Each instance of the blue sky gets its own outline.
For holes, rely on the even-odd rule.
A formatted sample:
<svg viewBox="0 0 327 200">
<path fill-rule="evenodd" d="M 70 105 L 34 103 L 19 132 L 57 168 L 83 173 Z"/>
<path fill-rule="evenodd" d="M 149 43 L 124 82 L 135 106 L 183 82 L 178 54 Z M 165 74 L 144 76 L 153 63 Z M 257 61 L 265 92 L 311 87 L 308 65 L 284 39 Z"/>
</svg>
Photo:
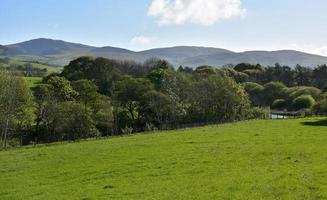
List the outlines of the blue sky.
<svg viewBox="0 0 327 200">
<path fill-rule="evenodd" d="M 293 49 L 327 55 L 327 16 L 325 12 L 327 5 L 327 0 L 196 0 L 0 0 L 0 44 L 10 44 L 36 38 L 50 38 L 82 43 L 97 46 L 114 46 L 138 50 L 161 47 L 184 45 L 207 46 L 225 48 L 236 51 L 255 50 Z"/>
</svg>

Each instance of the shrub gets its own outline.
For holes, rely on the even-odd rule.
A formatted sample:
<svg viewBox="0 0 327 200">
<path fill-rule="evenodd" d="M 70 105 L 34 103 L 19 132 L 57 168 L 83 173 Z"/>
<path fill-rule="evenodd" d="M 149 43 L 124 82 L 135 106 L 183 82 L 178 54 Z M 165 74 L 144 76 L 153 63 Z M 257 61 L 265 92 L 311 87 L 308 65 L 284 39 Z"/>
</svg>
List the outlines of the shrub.
<svg viewBox="0 0 327 200">
<path fill-rule="evenodd" d="M 246 82 L 242 84 L 246 92 L 249 94 L 252 105 L 257 106 L 262 104 L 262 92 L 264 89 L 265 88 L 261 85 L 257 83 L 251 82 Z"/>
<path fill-rule="evenodd" d="M 234 70 L 241 72 L 245 71 L 246 70 L 258 70 L 262 71 L 263 70 L 262 66 L 258 64 L 256 65 L 251 64 L 247 63 L 239 63 L 241 64 L 237 64 L 234 68 Z"/>
<path fill-rule="evenodd" d="M 251 108 L 248 113 L 248 119 L 270 119 L 270 108 L 268 107 L 269 108 L 253 107 L 255 108 Z"/>
<path fill-rule="evenodd" d="M 245 89 L 248 93 L 254 93 L 263 92 L 261 91 L 265 88 L 263 86 L 257 83 L 251 82 L 246 82 L 242 84 Z"/>
<path fill-rule="evenodd" d="M 298 97 L 293 100 L 292 105 L 293 109 L 295 110 L 299 110 L 303 109 L 310 108 L 315 104 L 315 102 L 314 98 L 310 95 L 302 95 Z"/>
<path fill-rule="evenodd" d="M 297 113 L 299 115 L 297 116 L 304 117 L 309 117 L 313 116 L 314 113 L 313 113 L 312 109 L 304 109 L 302 110 Z"/>
<path fill-rule="evenodd" d="M 300 96 L 305 95 L 310 95 L 316 100 L 318 99 L 321 94 L 321 92 L 318 88 L 312 87 L 296 87 L 289 95 L 291 99 L 294 99 Z"/>
<path fill-rule="evenodd" d="M 285 92 L 285 88 L 287 88 L 283 83 L 279 82 L 271 82 L 264 85 L 263 96 L 266 102 L 266 106 L 267 105 L 271 106 L 274 100 L 278 99 L 282 99 L 286 96 Z"/>
<path fill-rule="evenodd" d="M 324 99 L 318 102 L 312 107 L 312 111 L 316 114 L 321 115 L 326 115 L 327 113 L 327 99 Z"/>
<path fill-rule="evenodd" d="M 283 99 L 276 99 L 272 104 L 272 109 L 276 109 L 281 110 L 285 109 L 287 106 L 287 101 Z"/>
</svg>

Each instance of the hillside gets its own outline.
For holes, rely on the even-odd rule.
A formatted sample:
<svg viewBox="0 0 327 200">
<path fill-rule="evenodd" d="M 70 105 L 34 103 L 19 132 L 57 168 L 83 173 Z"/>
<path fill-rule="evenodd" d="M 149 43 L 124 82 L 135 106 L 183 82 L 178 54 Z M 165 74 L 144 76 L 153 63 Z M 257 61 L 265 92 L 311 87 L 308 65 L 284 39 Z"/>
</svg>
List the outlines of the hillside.
<svg viewBox="0 0 327 200">
<path fill-rule="evenodd" d="M 98 56 L 122 60 L 134 60 L 139 62 L 143 62 L 149 58 L 156 57 L 168 60 L 175 66 L 183 65 L 185 66 L 196 67 L 200 65 L 212 65 L 218 67 L 229 64 L 237 64 L 241 62 L 245 62 L 254 64 L 273 65 L 277 62 L 284 65 L 294 66 L 297 64 L 314 67 L 318 65 L 325 64 L 327 63 L 327 57 L 320 56 L 291 50 L 273 51 L 257 51 L 235 52 L 224 49 L 214 48 L 200 47 L 184 46 L 165 48 L 152 49 L 144 51 L 136 52 L 121 48 L 111 47 L 96 47 L 56 40 L 40 38 L 20 43 L 2 46 L 0 44 L 0 56 L 17 57 L 24 57 L 25 60 L 36 60 L 55 65 L 66 65 L 71 60 L 83 55 Z"/>
<path fill-rule="evenodd" d="M 12 150 L 0 152 L 0 199 L 149 199 L 245 199 L 323 199 L 327 199 L 326 153 L 327 149 L 326 120 L 321 118 L 308 119 L 257 121 L 240 122 L 240 123 L 155 133 L 113 138 L 102 140 L 46 146 L 41 147 Z"/>
</svg>

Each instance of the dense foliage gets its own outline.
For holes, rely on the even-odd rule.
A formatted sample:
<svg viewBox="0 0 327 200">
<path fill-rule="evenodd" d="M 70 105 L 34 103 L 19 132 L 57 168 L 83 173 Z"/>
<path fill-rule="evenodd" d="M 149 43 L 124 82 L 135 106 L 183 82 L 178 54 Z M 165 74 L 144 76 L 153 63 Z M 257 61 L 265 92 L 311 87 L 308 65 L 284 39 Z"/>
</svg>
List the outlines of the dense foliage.
<svg viewBox="0 0 327 200">
<path fill-rule="evenodd" d="M 172 129 L 197 124 L 219 123 L 235 121 L 257 116 L 251 113 L 248 95 L 241 84 L 239 84 L 223 70 L 219 70 L 209 66 L 203 66 L 192 72 L 187 68 L 180 68 L 176 70 L 165 60 L 152 59 L 142 64 L 131 62 L 121 62 L 104 58 L 80 57 L 66 66 L 61 74 L 52 74 L 43 78 L 43 82 L 32 89 L 34 97 L 31 108 L 29 128 L 22 134 L 18 131 L 10 131 L 5 135 L 10 137 L 11 141 L 18 141 L 22 144 L 53 142 L 67 140 L 77 140 L 85 138 L 111 135 L 124 134 L 161 129 Z M 31 93 L 26 85 L 23 89 Z M 16 96 L 17 100 L 23 98 Z M 13 75 L 8 77 L 17 77 Z"/>
<path fill-rule="evenodd" d="M 1 138 L 4 148 L 10 140 L 11 145 L 19 144 L 44 143 L 68 140 L 77 140 L 85 138 L 124 134 L 162 129 L 172 129 L 193 125 L 230 122 L 247 119 L 270 118 L 270 109 L 286 112 L 286 111 L 325 114 L 327 109 L 326 101 L 327 97 L 327 66 L 323 65 L 313 69 L 297 65 L 294 69 L 277 64 L 273 67 L 266 67 L 242 63 L 238 65 L 219 68 L 204 65 L 194 69 L 181 66 L 176 70 L 168 62 L 158 59 L 151 59 L 142 64 L 133 62 L 125 62 L 101 58 L 81 57 L 70 62 L 61 73 L 55 73 L 44 77 L 42 83 L 30 89 L 16 73 L 3 71 L 0 76 L 2 94 L 0 103 L 2 111 L 0 116 L 2 133 Z"/>
<path fill-rule="evenodd" d="M 286 66 L 282 66 L 277 63 L 275 66 L 264 67 L 264 66 L 242 63 L 240 64 L 228 69 L 229 73 L 233 75 L 235 81 L 242 84 L 249 95 L 251 100 L 252 106 L 258 106 L 263 107 L 268 106 L 275 110 L 286 111 L 299 111 L 312 108 L 312 111 L 317 114 L 323 113 L 317 108 L 322 106 L 326 98 L 327 86 L 327 65 L 323 65 L 313 68 L 305 67 L 298 65 L 293 68 Z M 318 106 L 314 106 L 317 102 Z M 244 77 L 241 79 L 238 77 Z"/>
</svg>

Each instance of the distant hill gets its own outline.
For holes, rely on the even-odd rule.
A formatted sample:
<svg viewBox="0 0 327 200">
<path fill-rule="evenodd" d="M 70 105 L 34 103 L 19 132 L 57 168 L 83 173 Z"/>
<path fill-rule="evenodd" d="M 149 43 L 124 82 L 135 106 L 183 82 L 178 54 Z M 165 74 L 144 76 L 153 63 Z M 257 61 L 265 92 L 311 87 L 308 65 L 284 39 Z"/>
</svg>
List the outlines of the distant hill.
<svg viewBox="0 0 327 200">
<path fill-rule="evenodd" d="M 36 55 L 40 56 L 45 55 L 54 55 L 58 54 L 67 53 L 70 51 L 76 52 L 87 52 L 94 48 L 86 45 L 71 43 L 59 40 L 55 40 L 40 38 L 42 39 L 37 39 L 24 42 L 5 46 L 10 49 L 15 49 L 15 53 L 12 54 L 22 55 L 20 54 L 27 55 Z"/>
<path fill-rule="evenodd" d="M 194 67 L 201 65 L 212 65 L 218 67 L 229 64 L 237 64 L 241 62 L 245 62 L 254 64 L 273 65 L 277 62 L 283 65 L 295 66 L 297 64 L 313 67 L 322 64 L 327 64 L 327 57 L 315 55 L 297 51 L 290 50 L 272 51 L 257 51 L 235 52 L 224 49 L 203 47 L 183 46 L 152 49 L 144 51 L 136 52 L 121 48 L 111 47 L 95 47 L 86 45 L 67 42 L 59 40 L 41 38 L 20 43 L 8 45 L 0 45 L 0 56 L 16 57 L 20 57 L 26 60 L 40 60 L 40 61 L 55 65 L 64 65 L 68 64 L 70 60 L 74 59 L 80 56 L 100 56 L 108 58 L 123 60 L 134 60 L 138 62 L 143 62 L 149 58 L 156 57 L 167 60 L 177 67 L 180 65 Z"/>
</svg>

